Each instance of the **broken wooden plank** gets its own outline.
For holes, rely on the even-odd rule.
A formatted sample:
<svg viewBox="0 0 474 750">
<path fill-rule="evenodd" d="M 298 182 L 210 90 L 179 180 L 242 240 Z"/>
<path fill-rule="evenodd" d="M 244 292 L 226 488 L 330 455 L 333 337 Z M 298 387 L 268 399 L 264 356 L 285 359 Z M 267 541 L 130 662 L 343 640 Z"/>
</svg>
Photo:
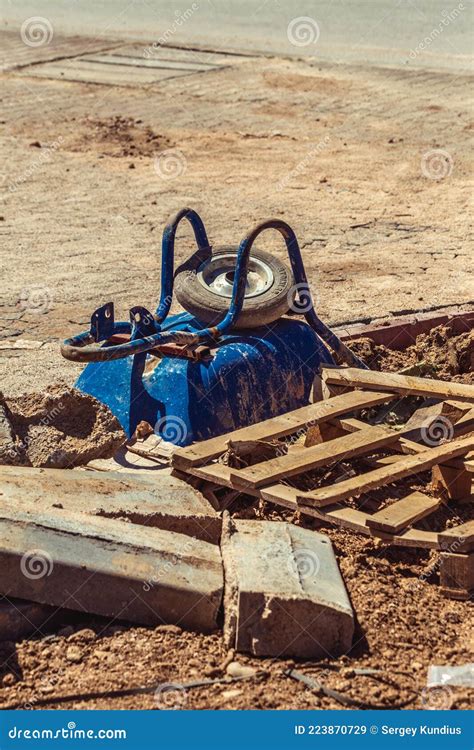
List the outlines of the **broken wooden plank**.
<svg viewBox="0 0 474 750">
<path fill-rule="evenodd" d="M 444 436 L 444 440 L 462 436 L 474 430 L 474 409 L 469 409 L 458 421 L 450 426 L 449 432 Z M 357 418 L 340 417 L 329 420 L 328 424 L 347 432 L 355 432 L 361 429 L 368 428 L 369 424 Z M 402 425 L 398 431 L 400 446 L 404 452 L 419 452 L 426 449 L 426 445 L 411 439 L 407 436 L 407 431 L 411 431 L 411 428 L 407 428 L 407 425 Z M 442 440 L 444 435 L 438 435 L 437 439 Z M 435 445 L 433 440 L 433 446 Z"/>
<path fill-rule="evenodd" d="M 319 507 L 337 502 L 352 496 L 393 483 L 407 476 L 424 471 L 439 463 L 465 454 L 474 448 L 474 436 L 462 438 L 434 448 L 426 449 L 420 453 L 404 457 L 401 461 L 394 465 L 385 466 L 327 487 L 298 493 L 298 504 Z"/>
<path fill-rule="evenodd" d="M 411 528 L 394 535 L 385 533 L 379 529 L 374 528 L 370 530 L 372 535 L 384 541 L 385 543 L 396 546 L 403 546 L 416 548 L 433 549 L 438 549 L 438 544 L 437 533 L 432 531 L 427 531 L 419 529 Z"/>
<path fill-rule="evenodd" d="M 472 481 L 471 475 L 464 466 L 454 468 L 444 465 L 438 465 L 433 467 L 432 472 L 432 484 L 433 488 L 445 497 L 451 500 L 458 500 L 469 497 L 471 493 Z"/>
<path fill-rule="evenodd" d="M 145 528 L 134 524 L 55 509 L 40 510 L 33 504 L 19 501 L 14 509 L 5 498 L 0 498 L 0 592 L 9 597 L 13 596 L 45 604 L 126 620 L 144 625 L 169 623 L 205 632 L 213 631 L 217 626 L 223 591 L 223 574 L 219 547 L 185 535 L 156 528 Z"/>
<path fill-rule="evenodd" d="M 322 509 L 306 506 L 299 506 L 297 502 L 297 495 L 299 491 L 294 488 L 282 484 L 260 489 L 260 495 L 264 500 L 286 508 L 318 519 L 325 522 L 369 536 L 375 536 L 392 545 L 434 549 L 438 549 L 438 536 L 436 532 L 427 531 L 416 529 L 409 529 L 399 534 L 387 534 L 379 529 L 369 528 L 368 521 L 372 516 L 365 512 L 349 507 L 342 507 L 335 505 Z"/>
<path fill-rule="evenodd" d="M 474 520 L 470 520 L 460 525 L 444 530 L 438 534 L 440 548 L 445 551 L 449 551 L 453 553 L 458 552 L 469 552 L 474 550 Z"/>
<path fill-rule="evenodd" d="M 323 381 L 330 385 L 349 386 L 359 388 L 391 391 L 403 395 L 421 396 L 474 402 L 474 386 L 462 383 L 441 381 L 412 376 L 407 376 L 393 373 L 379 372 L 354 368 L 329 368 L 323 367 L 322 372 Z"/>
<path fill-rule="evenodd" d="M 443 595 L 449 598 L 464 600 L 470 599 L 474 591 L 474 553 L 466 554 L 454 554 L 446 552 L 442 552 L 440 556 L 440 579 L 441 591 Z"/>
<path fill-rule="evenodd" d="M 354 614 L 329 538 L 324 535 L 283 522 L 232 520 L 226 515 L 223 529 L 222 550 L 225 572 L 225 611 L 224 634 L 228 647 L 258 656 L 316 658 L 334 657 L 347 652 L 351 647 L 354 630 Z"/>
<path fill-rule="evenodd" d="M 70 511 L 111 518 L 125 519 L 130 522 L 184 534 L 218 544 L 221 532 L 221 518 L 198 491 L 186 483 L 163 472 L 151 472 L 152 475 L 114 472 L 67 471 L 59 469 L 43 469 L 24 467 L 0 466 L 0 496 L 14 508 L 19 501 L 28 501 L 37 510 L 61 509 L 66 513 Z"/>
<path fill-rule="evenodd" d="M 184 448 L 179 448 L 174 452 L 172 460 L 173 467 L 182 470 L 205 463 L 225 452 L 228 440 L 266 440 L 284 437 L 304 428 L 309 424 L 314 425 L 342 414 L 388 402 L 394 399 L 394 394 L 351 392 L 324 402 L 318 402 L 281 415 Z"/>
<path fill-rule="evenodd" d="M 439 508 L 442 504 L 440 499 L 433 498 L 420 492 L 413 492 L 404 498 L 397 501 L 370 516 L 367 521 L 367 525 L 372 529 L 378 529 L 385 532 L 395 534 L 430 514 Z"/>
<path fill-rule="evenodd" d="M 417 409 L 411 416 L 403 427 L 403 432 L 406 439 L 423 442 L 429 445 L 437 444 L 442 439 L 452 439 L 454 436 L 453 426 L 458 422 L 461 417 L 471 410 L 471 404 L 446 400 Z"/>
<path fill-rule="evenodd" d="M 327 466 L 339 460 L 345 460 L 375 451 L 397 441 L 398 437 L 396 432 L 384 427 L 370 427 L 305 449 L 295 454 L 291 453 L 260 463 L 255 464 L 244 469 L 230 469 L 230 480 L 235 488 L 257 487 L 274 482 L 281 478 L 293 476 L 323 466 Z"/>
</svg>

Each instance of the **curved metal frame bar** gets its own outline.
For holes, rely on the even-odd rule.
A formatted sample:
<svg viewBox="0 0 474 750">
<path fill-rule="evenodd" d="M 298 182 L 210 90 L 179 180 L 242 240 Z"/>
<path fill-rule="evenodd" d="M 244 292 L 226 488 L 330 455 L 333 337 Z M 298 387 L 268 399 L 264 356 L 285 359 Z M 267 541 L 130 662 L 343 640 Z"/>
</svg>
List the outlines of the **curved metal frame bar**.
<svg viewBox="0 0 474 750">
<path fill-rule="evenodd" d="M 192 209 L 188 208 L 184 208 L 175 215 L 169 222 L 164 229 L 162 242 L 161 285 L 161 291 L 160 300 L 155 315 L 156 322 L 160 324 L 165 320 L 169 312 L 172 301 L 174 278 L 174 247 L 176 232 L 179 224 L 183 218 L 188 220 L 194 232 L 195 240 L 203 261 L 210 257 L 212 250 L 210 246 L 204 224 L 199 215 Z"/>
<path fill-rule="evenodd" d="M 336 334 L 322 322 L 315 312 L 313 300 L 307 279 L 300 248 L 294 231 L 286 222 L 278 219 L 272 219 L 259 224 L 244 238 L 240 244 L 237 257 L 234 283 L 231 301 L 228 313 L 216 327 L 216 331 L 221 335 L 232 327 L 241 311 L 243 306 L 248 263 L 252 246 L 258 236 L 267 229 L 275 229 L 282 235 L 285 241 L 293 274 L 301 312 L 305 317 L 308 323 L 323 340 L 347 363 L 360 368 L 367 369 L 366 365 L 346 346 Z"/>
<path fill-rule="evenodd" d="M 158 346 L 171 343 L 188 344 L 195 344 L 207 341 L 214 336 L 209 328 L 199 332 L 160 332 L 160 327 L 168 315 L 172 301 L 174 274 L 174 245 L 177 228 L 182 219 L 187 219 L 192 227 L 198 249 L 204 260 L 211 255 L 211 249 L 203 221 L 193 209 L 183 208 L 169 221 L 164 230 L 162 242 L 161 288 L 160 301 L 154 317 L 154 326 L 156 333 L 134 339 L 133 323 L 124 322 L 114 323 L 111 329 L 111 335 L 126 333 L 132 335 L 132 340 L 121 344 L 98 348 L 92 345 L 98 341 L 89 330 L 63 341 L 60 353 L 67 359 L 80 362 L 105 361 L 118 359 L 146 352 Z"/>
<path fill-rule="evenodd" d="M 61 347 L 61 354 L 68 359 L 87 362 L 112 360 L 143 353 L 164 344 L 177 343 L 186 345 L 208 343 L 219 338 L 231 329 L 243 308 L 249 259 L 252 246 L 258 236 L 267 229 L 277 230 L 284 237 L 292 269 L 301 312 L 315 332 L 345 361 L 354 366 L 366 369 L 365 365 L 317 316 L 309 287 L 297 238 L 292 228 L 282 220 L 274 219 L 258 224 L 240 243 L 237 255 L 235 275 L 229 310 L 221 321 L 214 328 L 207 328 L 192 332 L 184 331 L 160 332 L 160 326 L 167 317 L 172 302 L 174 267 L 174 245 L 177 228 L 183 217 L 189 221 L 193 229 L 197 246 L 203 260 L 210 256 L 211 250 L 204 225 L 198 214 L 192 209 L 184 208 L 175 215 L 165 228 L 162 243 L 162 286 L 160 300 L 151 329 L 156 328 L 156 333 L 140 337 L 140 327 L 134 329 L 132 323 L 113 323 L 112 333 L 132 333 L 132 340 L 123 344 L 98 348 L 90 345 L 95 339 L 89 330 L 66 340 Z"/>
</svg>

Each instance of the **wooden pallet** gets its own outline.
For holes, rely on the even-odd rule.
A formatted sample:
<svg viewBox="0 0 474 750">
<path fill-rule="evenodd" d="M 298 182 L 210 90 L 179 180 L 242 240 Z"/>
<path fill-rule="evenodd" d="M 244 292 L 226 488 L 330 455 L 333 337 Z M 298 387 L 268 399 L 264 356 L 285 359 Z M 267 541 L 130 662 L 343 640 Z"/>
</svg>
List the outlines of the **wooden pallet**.
<svg viewBox="0 0 474 750">
<path fill-rule="evenodd" d="M 442 533 L 414 528 L 414 524 L 438 510 L 443 501 L 456 501 L 470 494 L 474 454 L 474 436 L 465 434 L 474 432 L 474 386 L 396 375 L 363 371 L 352 368 L 338 369 L 329 368 L 323 372 L 323 384 L 330 386 L 344 386 L 345 392 L 272 419 L 184 448 L 177 449 L 172 460 L 174 469 L 201 481 L 201 486 L 225 487 L 369 536 L 373 536 L 395 545 L 446 550 L 446 538 L 473 535 L 474 521 Z M 400 399 L 403 395 L 427 396 L 443 400 L 456 399 L 457 419 L 451 426 L 450 441 L 430 447 L 408 439 L 404 433 L 412 430 L 396 430 L 383 426 L 372 426 L 354 418 L 353 414 L 361 410 Z M 373 514 L 345 505 L 346 500 L 420 474 L 430 469 L 441 496 L 435 498 L 423 492 L 411 492 Z M 367 459 L 368 471 L 316 489 L 304 491 L 288 485 L 287 480 L 321 467 L 329 468 L 357 457 Z M 256 452 L 262 443 L 280 441 L 291 436 L 301 437 L 297 440 L 282 441 L 283 450 L 269 459 L 234 469 L 218 460 L 226 451 L 229 443 L 255 445 Z M 301 436 L 307 434 L 309 429 L 319 432 L 319 443 L 302 445 Z M 391 453 L 380 458 L 375 455 L 382 451 Z"/>
</svg>

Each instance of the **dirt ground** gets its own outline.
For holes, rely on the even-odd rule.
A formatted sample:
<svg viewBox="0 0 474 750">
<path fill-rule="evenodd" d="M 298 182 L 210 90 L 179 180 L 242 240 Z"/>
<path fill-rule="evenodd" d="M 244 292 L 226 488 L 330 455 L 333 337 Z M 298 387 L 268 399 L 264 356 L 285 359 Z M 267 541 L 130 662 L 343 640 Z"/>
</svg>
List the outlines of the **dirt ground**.
<svg viewBox="0 0 474 750">
<path fill-rule="evenodd" d="M 3 201 L 0 212 L 2 282 L 0 296 L 0 374 L 3 390 L 8 396 L 41 388 L 61 376 L 71 383 L 81 368 L 60 358 L 56 343 L 66 336 L 88 327 L 91 311 L 108 300 L 115 301 L 117 319 L 127 319 L 131 305 L 153 306 L 159 293 L 161 232 L 168 216 L 186 204 L 202 213 L 212 244 L 237 244 L 254 223 L 276 215 L 295 227 L 321 317 L 331 324 L 471 301 L 474 263 L 470 245 L 472 115 L 466 94 L 469 75 L 328 65 L 309 60 L 240 57 L 227 67 L 145 86 L 127 87 L 85 84 L 7 73 L 2 78 Z M 177 244 L 178 262 L 188 256 L 192 248 L 190 229 L 181 229 Z M 285 259 L 282 243 L 269 232 L 259 244 Z"/>
<path fill-rule="evenodd" d="M 81 367 L 59 358 L 58 341 L 87 326 L 92 309 L 113 298 L 120 320 L 134 304 L 152 306 L 158 295 L 161 232 L 168 215 L 187 204 L 201 212 L 213 244 L 236 244 L 254 223 L 274 215 L 290 222 L 297 232 L 321 316 L 331 324 L 467 302 L 472 298 L 473 266 L 469 232 L 471 118 L 466 97 L 467 75 L 322 65 L 314 61 L 244 58 L 234 66 L 145 87 L 129 88 L 80 84 L 7 74 L 2 79 L 3 201 L 0 220 L 2 277 L 0 307 L 0 387 L 7 397 L 41 389 L 60 378 L 72 384 Z M 416 708 L 468 708 L 469 692 L 456 688 L 425 691 L 427 665 L 472 662 L 472 604 L 444 599 L 439 593 L 437 555 L 425 552 L 390 549 L 347 531 L 328 528 L 359 621 L 351 654 L 329 664 L 299 663 L 296 668 L 321 680 L 327 686 L 370 704 Z M 0 644 L 0 706 L 36 707 L 52 696 L 98 693 L 165 682 L 176 683 L 225 677 L 228 660 L 220 633 L 204 636 L 167 626 L 149 629 L 66 615 L 61 628 L 43 629 L 35 638 Z M 341 708 L 335 700 L 315 693 L 284 674 L 290 663 L 237 656 L 238 661 L 263 672 L 247 682 L 112 698 L 74 699 L 74 708 Z M 245 517 L 291 518 L 269 506 L 242 509 Z M 177 260 L 183 260 L 192 248 L 188 231 L 179 232 Z M 269 235 L 259 244 L 284 259 L 282 247 Z M 354 669 L 370 667 L 384 670 L 379 679 L 355 674 Z M 434 164 L 429 154 L 435 149 L 448 153 Z M 293 520 L 315 527 L 315 521 Z"/>
<path fill-rule="evenodd" d="M 251 658 L 226 650 L 220 633 L 204 635 L 165 625 L 154 628 L 134 627 L 74 613 L 59 613 L 32 638 L 0 645 L 0 706 L 15 708 L 65 707 L 84 708 L 187 709 L 320 709 L 348 707 L 383 708 L 468 709 L 471 705 L 471 691 L 455 687 L 426 688 L 426 675 L 429 664 L 462 664 L 472 661 L 474 647 L 472 602 L 448 600 L 439 593 L 439 553 L 423 550 L 398 548 L 286 511 L 265 502 L 242 498 L 230 509 L 235 518 L 285 520 L 329 534 L 358 620 L 352 649 L 343 658 L 315 663 Z M 429 361 L 437 376 L 446 377 L 446 361 L 454 368 L 453 352 L 473 352 L 472 335 L 450 336 L 445 326 L 419 337 L 413 347 L 403 353 L 394 353 L 377 346 L 377 363 L 383 371 L 420 361 Z M 391 502 L 398 492 L 418 490 L 433 493 L 428 472 L 397 484 L 397 490 L 386 488 L 349 500 L 350 506 L 374 512 Z M 472 519 L 472 502 L 448 503 L 416 526 L 437 531 Z M 345 696 L 346 704 L 317 690 L 312 691 L 286 674 L 293 668 Z M 44 398 L 31 396 L 13 401 L 19 413 L 36 412 L 35 402 L 43 404 Z M 238 660 L 240 675 L 250 670 L 248 680 L 227 683 L 229 664 Z M 339 478 L 363 459 L 339 463 L 333 471 Z M 295 478 L 297 485 L 309 481 L 315 487 L 318 471 Z M 374 355 L 374 349 L 363 339 L 356 345 L 360 353 Z M 186 691 L 181 685 L 200 680 L 215 682 Z M 458 380 L 467 382 L 473 373 L 457 371 Z M 158 684 L 162 686 L 140 695 L 136 689 Z M 371 675 L 357 673 L 366 669 L 378 670 Z M 436 340 L 444 345 L 432 347 Z"/>
<path fill-rule="evenodd" d="M 5 707 L 55 707 L 47 701 L 53 696 L 77 695 L 75 700 L 55 705 L 60 708 L 98 708 L 279 709 L 344 708 L 333 699 L 312 691 L 283 674 L 290 666 L 318 679 L 327 686 L 363 703 L 390 708 L 406 703 L 406 708 L 468 709 L 470 697 L 468 689 L 454 688 L 426 689 L 426 669 L 429 664 L 463 664 L 472 660 L 472 604 L 445 599 L 438 593 L 436 560 L 426 553 L 380 547 L 374 540 L 367 540 L 342 530 L 324 529 L 331 537 L 358 620 L 353 650 L 344 658 L 320 663 L 254 659 L 241 655 L 234 657 L 241 663 L 263 673 L 245 683 L 217 684 L 186 691 L 176 687 L 167 694 L 161 689 L 146 695 L 119 697 L 96 697 L 100 693 L 162 683 L 175 685 L 195 680 L 225 678 L 226 664 L 233 658 L 225 650 L 220 634 L 204 635 L 182 631 L 174 626 L 160 626 L 154 629 L 124 626 L 88 619 L 40 637 L 0 645 L 2 685 L 0 689 L 0 706 Z M 368 667 L 382 670 L 382 674 L 372 677 L 355 675 L 354 670 Z M 281 514 L 267 509 L 264 517 L 282 518 Z M 88 700 L 81 699 L 80 694 L 96 696 Z"/>
</svg>

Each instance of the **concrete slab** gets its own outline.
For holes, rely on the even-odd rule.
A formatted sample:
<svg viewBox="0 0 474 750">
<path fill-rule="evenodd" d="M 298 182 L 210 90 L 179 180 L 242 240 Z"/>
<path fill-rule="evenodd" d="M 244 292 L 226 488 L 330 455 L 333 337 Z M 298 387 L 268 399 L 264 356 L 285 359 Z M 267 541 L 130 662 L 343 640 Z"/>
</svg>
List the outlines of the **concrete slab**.
<svg viewBox="0 0 474 750">
<path fill-rule="evenodd" d="M 226 513 L 221 547 L 225 573 L 225 612 L 224 635 L 228 646 L 258 656 L 321 658 L 335 657 L 347 652 L 351 646 L 354 629 L 354 615 L 343 580 L 340 573 L 330 540 L 327 536 L 286 523 L 258 521 L 233 521 Z"/>
<path fill-rule="evenodd" d="M 215 630 L 223 591 L 223 574 L 219 547 L 181 534 L 154 528 L 144 528 L 134 524 L 57 509 L 43 510 L 33 503 L 18 502 L 14 508 L 8 499 L 0 497 L 0 593 L 41 603 L 148 625 L 170 623 L 205 632 Z"/>
<path fill-rule="evenodd" d="M 34 16 L 25 21 L 15 32 L 2 31 L 2 45 L 0 55 L 0 70 L 6 71 L 35 65 L 44 61 L 73 58 L 79 55 L 95 53 L 116 47 L 120 43 L 113 40 L 96 37 L 88 37 L 66 36 L 56 33 L 52 25 L 48 19 Z"/>
<path fill-rule="evenodd" d="M 14 509 L 20 501 L 29 502 L 32 508 L 44 511 L 55 508 L 67 513 L 71 511 L 112 518 L 120 518 L 135 523 L 188 535 L 218 545 L 221 532 L 221 518 L 200 493 L 185 482 L 170 475 L 166 472 L 155 471 L 150 474 L 134 472 L 124 473 L 105 471 L 70 471 L 59 469 L 41 469 L 7 466 L 0 466 L 0 495 Z"/>
</svg>

